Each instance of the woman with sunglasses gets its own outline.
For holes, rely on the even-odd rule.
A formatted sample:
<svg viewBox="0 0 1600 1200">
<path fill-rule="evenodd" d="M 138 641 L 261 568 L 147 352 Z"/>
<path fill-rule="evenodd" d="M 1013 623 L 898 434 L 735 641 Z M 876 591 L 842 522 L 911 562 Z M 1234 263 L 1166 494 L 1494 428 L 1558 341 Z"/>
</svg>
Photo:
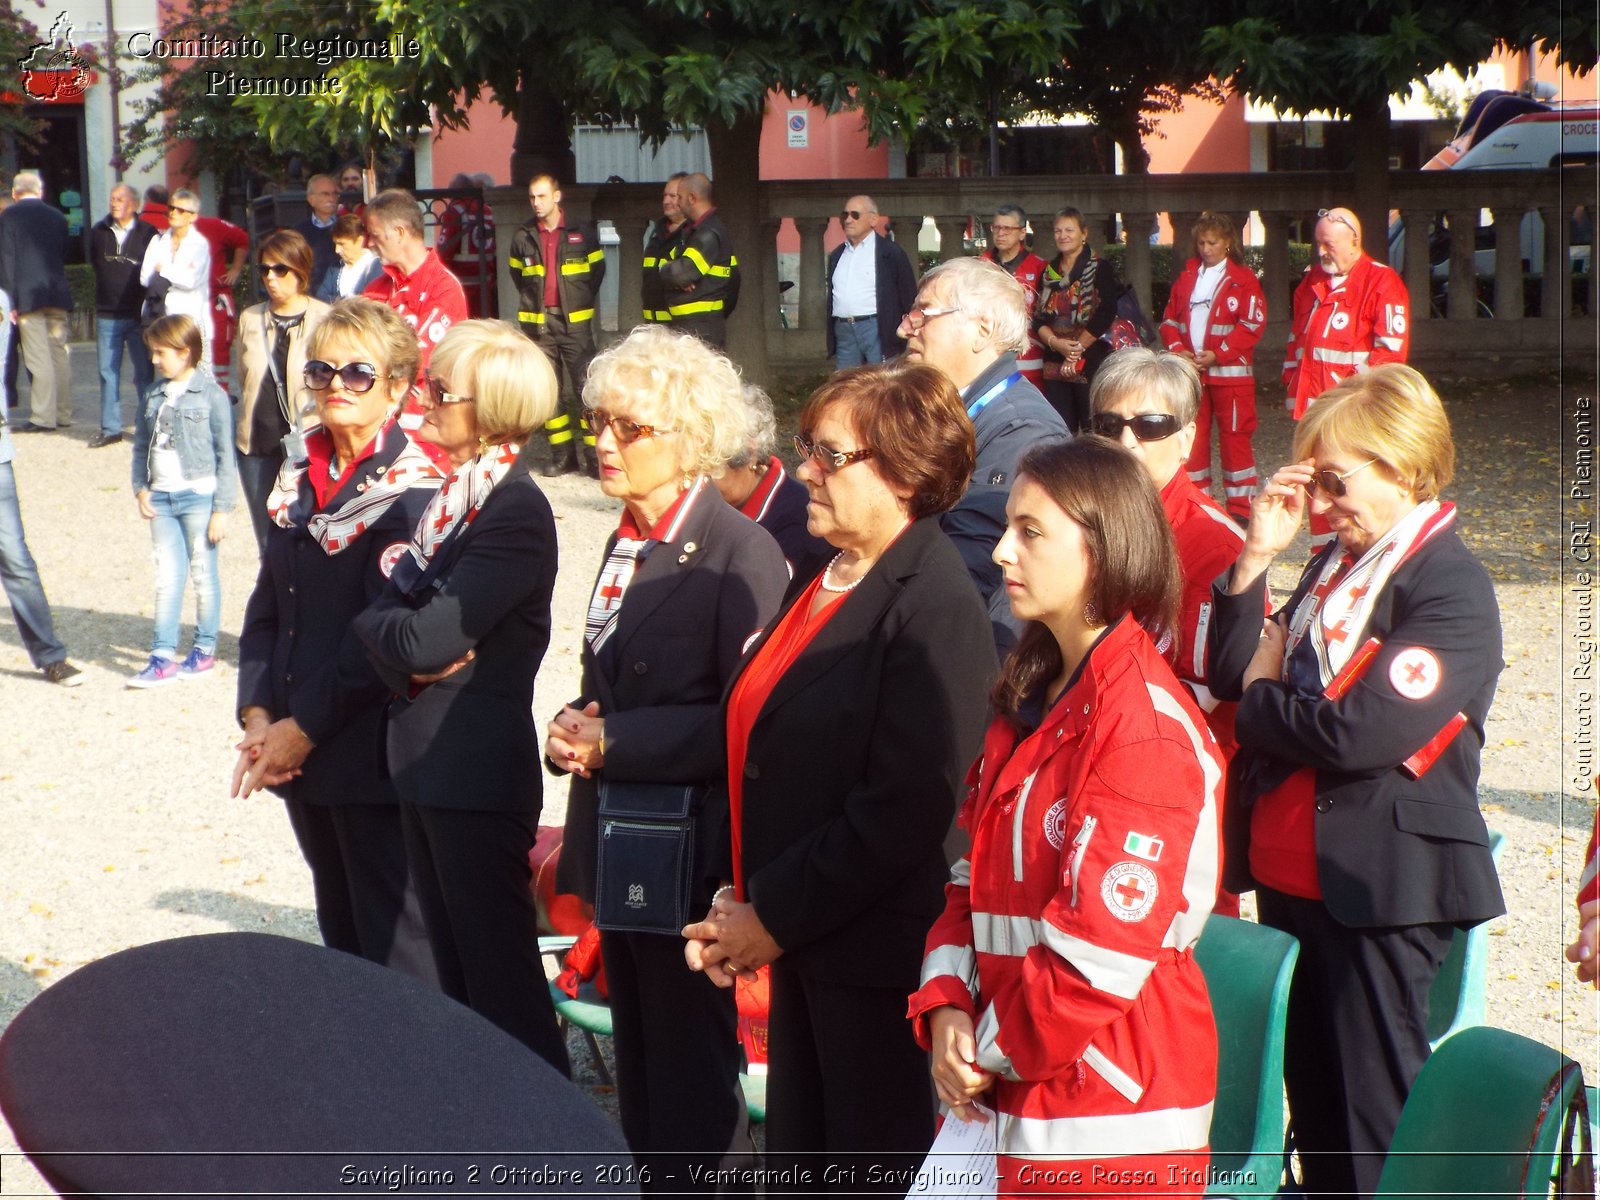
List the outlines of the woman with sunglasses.
<svg viewBox="0 0 1600 1200">
<path fill-rule="evenodd" d="M 211 252 L 207 239 L 195 228 L 200 206 L 199 196 L 186 189 L 177 189 L 171 194 L 167 209 L 168 225 L 146 246 L 139 281 L 148 293 L 146 326 L 157 316 L 180 314 L 189 316 L 200 327 L 202 338 L 202 364 L 210 364 L 213 324 L 211 306 Z"/>
<path fill-rule="evenodd" d="M 966 766 L 980 747 L 986 689 L 996 666 L 986 606 L 938 518 L 964 493 L 976 458 L 973 429 L 957 390 L 942 371 L 924 364 L 892 363 L 839 372 L 810 398 L 800 416 L 798 476 L 810 492 L 808 528 L 836 548 L 823 571 L 791 586 L 786 604 L 736 676 L 725 706 L 733 874 L 702 920 L 685 930 L 689 964 L 722 984 L 771 963 L 766 1162 L 777 1169 L 808 1173 L 814 1190 L 906 1192 L 905 1169 L 913 1172 L 934 1136 L 935 1107 L 925 1058 L 905 1020 L 906 996 L 917 987 L 924 935 L 940 910 L 949 865 L 944 851 Z"/>
<path fill-rule="evenodd" d="M 303 344 L 309 357 L 292 382 L 316 404 L 316 423 L 283 464 L 263 508 L 270 522 L 257 583 L 247 604 L 240 638 L 237 713 L 245 734 L 232 780 L 236 797 L 264 787 L 282 797 L 312 878 L 318 924 L 325 944 L 432 981 L 433 964 L 415 895 L 409 882 L 395 790 L 373 765 L 382 708 L 388 693 L 349 630 L 352 620 L 377 597 L 440 481 L 439 472 L 393 419 L 416 371 L 416 335 L 392 310 L 369 301 L 348 299 L 330 308 Z M 309 264 L 309 250 L 298 234 L 273 234 L 295 239 Z M 278 262 L 269 237 L 262 255 Z"/>
<path fill-rule="evenodd" d="M 1008 528 L 995 549 L 1013 610 L 1027 626 L 990 697 L 994 712 L 961 816 L 971 849 L 952 871 L 944 911 L 928 935 L 920 988 L 909 1008 L 940 1097 L 959 1120 L 979 1119 L 973 1101 L 996 1111 L 1001 1194 L 1198 1197 L 1205 1189 L 1209 1132 L 1216 1087 L 1217 1040 L 1206 982 L 1192 954 L 1215 895 L 1222 763 L 1196 706 L 1157 648 L 1171 631 L 1180 592 L 1177 560 L 1155 491 L 1133 456 L 1093 435 L 1029 451 L 1020 464 L 1007 509 Z"/>
<path fill-rule="evenodd" d="M 502 323 L 476 320 L 454 325 L 432 351 L 417 438 L 440 449 L 452 470 L 389 565 L 390 585 L 352 627 L 390 692 L 384 728 L 384 761 L 399 797 L 406 849 L 442 990 L 508 1032 L 565 1075 L 570 1068 L 538 954 L 528 860 L 542 803 L 537 732 L 531 713 L 535 679 L 549 641 L 557 557 L 554 519 L 549 503 L 518 456 L 528 438 L 554 411 L 558 387 L 547 361 L 532 342 Z"/>
<path fill-rule="evenodd" d="M 1219 695 L 1237 700 L 1237 752 L 1226 822 L 1228 887 L 1256 891 L 1260 919 L 1299 938 L 1300 954 L 1289 999 L 1284 1078 L 1307 1191 L 1315 1195 L 1372 1195 L 1407 1094 L 1429 1053 L 1428 994 L 1455 931 L 1505 912 L 1476 792 L 1485 721 L 1502 663 L 1499 613 L 1489 576 L 1456 534 L 1454 506 L 1439 500 L 1452 475 L 1455 454 L 1447 416 L 1436 392 L 1416 370 L 1393 363 L 1358 375 L 1321 396 L 1295 429 L 1294 462 L 1280 469 L 1255 498 L 1243 552 L 1214 589 L 1210 684 Z M 1262 625 L 1268 567 L 1294 540 L 1308 513 L 1325 517 L 1338 539 L 1312 557 L 1287 603 Z"/>
<path fill-rule="evenodd" d="M 695 786 L 688 819 L 660 852 L 666 895 L 675 901 L 650 932 L 608 918 L 604 897 L 596 913 L 612 1011 L 621 1123 L 631 1150 L 650 1176 L 642 1190 L 679 1190 L 688 1170 L 738 1165 L 753 1152 L 738 1079 L 739 1058 L 734 997 L 686 968 L 677 931 L 690 918 L 677 910 L 704 912 L 728 868 L 714 849 L 725 809 L 719 786 L 723 769 L 718 719 L 720 699 L 740 657 L 776 609 L 789 578 L 783 555 L 769 534 L 727 505 L 710 479 L 745 446 L 747 422 L 740 378 L 730 359 L 693 337 L 648 324 L 594 358 L 583 397 L 596 442 L 600 490 L 623 504 L 619 527 L 608 543 L 590 604 L 582 643 L 582 693 L 549 722 L 544 752 L 551 771 L 572 774 L 557 888 L 594 904 L 600 858 L 622 842 L 599 845 L 602 804 L 664 785 Z M 676 869 L 663 864 L 681 850 L 689 860 Z"/>
<path fill-rule="evenodd" d="M 236 413 L 236 446 L 241 486 L 260 552 L 264 555 L 271 522 L 265 502 L 284 461 L 284 439 L 301 427 L 301 419 L 312 397 L 303 384 L 308 342 L 330 307 L 308 294 L 313 254 L 303 235 L 291 230 L 277 230 L 264 237 L 257 251 L 257 267 L 267 300 L 245 309 L 240 318 L 231 377 L 239 383 Z"/>
<path fill-rule="evenodd" d="M 1120 443 L 1140 461 L 1159 493 L 1163 511 L 1174 536 L 1182 583 L 1179 617 L 1168 652 L 1170 661 L 1204 713 L 1226 761 L 1233 754 L 1234 703 L 1219 702 L 1207 686 L 1206 633 L 1212 617 L 1211 583 L 1235 561 L 1244 545 L 1243 534 L 1215 502 L 1190 479 L 1184 467 L 1196 439 L 1202 382 L 1193 363 L 1177 355 L 1131 346 L 1113 353 L 1102 365 L 1091 386 L 1092 429 L 1096 433 Z M 1222 893 L 1214 910 L 1225 915 L 1238 916 L 1238 896 Z"/>
</svg>

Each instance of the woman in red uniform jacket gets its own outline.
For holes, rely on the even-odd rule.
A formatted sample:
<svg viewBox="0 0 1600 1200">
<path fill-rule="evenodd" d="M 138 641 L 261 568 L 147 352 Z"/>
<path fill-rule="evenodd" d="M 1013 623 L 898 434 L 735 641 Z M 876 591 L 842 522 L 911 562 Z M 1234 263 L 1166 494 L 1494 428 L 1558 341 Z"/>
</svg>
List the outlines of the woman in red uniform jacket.
<svg viewBox="0 0 1600 1200">
<path fill-rule="evenodd" d="M 1001 1191 L 1063 1194 L 1200 1196 L 1207 1176 L 1209 1127 L 1216 1086 L 1216 1035 L 1205 980 L 1191 953 L 1216 895 L 1221 758 L 1199 712 L 1155 647 L 1177 615 L 1179 574 L 1171 536 L 1150 481 L 1133 457 L 1103 438 L 1090 436 L 1033 450 L 1022 461 L 1007 509 L 1008 527 L 995 551 L 1015 615 L 1030 622 L 991 697 L 996 711 L 961 814 L 972 848 L 953 868 L 944 913 L 928 936 L 920 988 L 909 1009 L 919 1041 L 930 1049 L 936 1090 L 955 1116 L 972 1120 L 976 1100 L 996 1111 Z"/>
<path fill-rule="evenodd" d="M 1159 334 L 1167 349 L 1188 359 L 1202 371 L 1203 388 L 1198 417 L 1198 432 L 1187 464 L 1189 476 L 1203 492 L 1211 487 L 1211 425 L 1214 418 L 1218 426 L 1227 512 L 1245 524 L 1258 480 L 1250 438 L 1257 426 L 1252 359 L 1266 319 L 1265 301 L 1256 275 L 1243 264 L 1234 223 L 1225 213 L 1204 212 L 1192 228 L 1196 257 L 1189 260 L 1173 287 Z"/>
</svg>

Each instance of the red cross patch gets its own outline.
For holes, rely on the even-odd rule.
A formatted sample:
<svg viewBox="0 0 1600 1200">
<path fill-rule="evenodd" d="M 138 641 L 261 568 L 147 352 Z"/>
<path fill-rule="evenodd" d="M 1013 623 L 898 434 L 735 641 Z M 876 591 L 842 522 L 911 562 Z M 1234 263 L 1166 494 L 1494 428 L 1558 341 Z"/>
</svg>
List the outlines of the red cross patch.
<svg viewBox="0 0 1600 1200">
<path fill-rule="evenodd" d="M 1389 671 L 1390 682 L 1396 692 L 1407 699 L 1422 700 L 1433 694 L 1442 680 L 1442 667 L 1437 657 L 1429 650 L 1417 646 L 1404 650 L 1393 659 Z"/>
<path fill-rule="evenodd" d="M 1109 868 L 1103 877 L 1100 890 L 1104 903 L 1113 916 L 1124 922 L 1137 922 L 1148 916 L 1157 899 L 1159 887 L 1156 875 L 1144 864 L 1132 861 L 1122 861 Z"/>
<path fill-rule="evenodd" d="M 379 568 L 384 578 L 390 578 L 396 564 L 409 548 L 408 543 L 404 542 L 396 542 L 385 548 L 380 555 L 378 562 Z"/>
</svg>

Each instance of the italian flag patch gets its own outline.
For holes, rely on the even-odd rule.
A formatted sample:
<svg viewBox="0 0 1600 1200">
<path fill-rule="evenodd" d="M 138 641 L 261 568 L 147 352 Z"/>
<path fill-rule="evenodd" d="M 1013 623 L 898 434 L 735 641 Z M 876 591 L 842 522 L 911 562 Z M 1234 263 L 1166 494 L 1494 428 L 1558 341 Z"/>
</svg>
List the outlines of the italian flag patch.
<svg viewBox="0 0 1600 1200">
<path fill-rule="evenodd" d="M 1152 863 L 1159 861 L 1163 848 L 1163 841 L 1158 837 L 1130 832 L 1125 840 L 1123 852 Z"/>
</svg>

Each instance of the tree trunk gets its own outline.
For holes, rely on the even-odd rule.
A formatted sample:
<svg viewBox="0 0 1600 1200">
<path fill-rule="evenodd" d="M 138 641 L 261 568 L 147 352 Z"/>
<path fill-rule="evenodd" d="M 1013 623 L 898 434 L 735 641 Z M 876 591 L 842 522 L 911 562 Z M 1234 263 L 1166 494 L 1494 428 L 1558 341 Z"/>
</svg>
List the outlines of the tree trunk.
<svg viewBox="0 0 1600 1200">
<path fill-rule="evenodd" d="M 716 122 L 707 124 L 706 132 L 713 170 L 713 193 L 718 213 L 729 231 L 740 266 L 741 284 L 738 308 L 728 323 L 728 353 L 749 381 L 765 387 L 769 382 L 764 308 L 779 302 L 771 272 L 776 246 L 762 242 L 760 219 L 760 145 L 763 111 L 745 114 L 732 127 Z"/>
<path fill-rule="evenodd" d="M 1356 211 L 1363 230 L 1362 245 L 1367 254 L 1379 262 L 1388 262 L 1388 243 L 1390 112 L 1387 94 L 1363 95 L 1352 101 L 1350 128 L 1354 143 L 1353 167 L 1355 182 L 1355 195 L 1342 202 Z"/>
<path fill-rule="evenodd" d="M 548 87 L 523 71 L 518 92 L 517 129 L 510 165 L 512 186 L 522 188 L 538 174 L 550 174 L 563 184 L 576 184 L 576 167 L 566 107 Z"/>
</svg>

